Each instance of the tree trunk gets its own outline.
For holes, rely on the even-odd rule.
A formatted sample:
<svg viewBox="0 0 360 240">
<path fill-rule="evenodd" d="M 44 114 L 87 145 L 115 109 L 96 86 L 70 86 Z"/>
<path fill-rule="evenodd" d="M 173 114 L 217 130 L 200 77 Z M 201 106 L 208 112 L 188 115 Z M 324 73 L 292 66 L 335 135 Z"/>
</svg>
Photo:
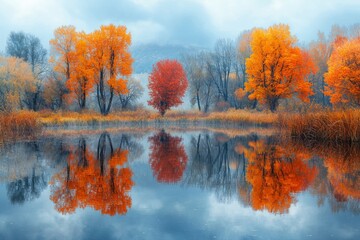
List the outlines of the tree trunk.
<svg viewBox="0 0 360 240">
<path fill-rule="evenodd" d="M 196 96 L 197 98 L 198 110 L 201 111 L 201 106 L 199 94 L 199 90 L 197 90 Z"/>
<path fill-rule="evenodd" d="M 271 112 L 275 112 L 278 106 L 278 100 L 277 98 L 273 98 L 269 100 L 269 107 L 271 111 Z"/>
</svg>

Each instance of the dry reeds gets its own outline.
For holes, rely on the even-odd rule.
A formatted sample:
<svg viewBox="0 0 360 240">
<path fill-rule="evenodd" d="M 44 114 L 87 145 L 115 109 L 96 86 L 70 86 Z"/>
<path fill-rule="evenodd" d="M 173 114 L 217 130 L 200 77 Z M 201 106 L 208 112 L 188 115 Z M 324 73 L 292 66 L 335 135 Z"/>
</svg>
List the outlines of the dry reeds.
<svg viewBox="0 0 360 240">
<path fill-rule="evenodd" d="M 289 131 L 292 137 L 296 137 L 305 140 L 327 141 L 346 142 L 360 142 L 360 110 L 352 109 L 334 112 L 328 111 L 320 112 L 316 113 L 298 114 L 289 115 L 289 114 L 280 115 L 279 119 L 280 125 Z"/>
<path fill-rule="evenodd" d="M 17 139 L 22 138 L 30 138 L 35 137 L 37 133 L 41 132 L 41 125 L 38 119 L 38 114 L 34 112 L 30 111 L 20 111 L 18 112 L 8 113 L 0 115 L 0 142 L 7 140 Z"/>
<path fill-rule="evenodd" d="M 229 109 L 227 112 L 213 112 L 208 114 L 197 111 L 182 111 L 174 110 L 168 111 L 164 117 L 156 112 L 148 110 L 127 111 L 121 112 L 115 112 L 105 116 L 98 113 L 89 111 L 80 113 L 72 112 L 60 112 L 56 113 L 52 112 L 46 112 L 40 113 L 40 122 L 47 126 L 92 125 L 96 125 L 128 122 L 132 123 L 171 122 L 182 122 L 186 121 L 191 122 L 203 122 L 220 123 L 224 122 L 239 123 L 244 123 L 258 125 L 270 125 L 277 122 L 277 114 L 260 112 L 251 112 L 244 110 Z"/>
</svg>

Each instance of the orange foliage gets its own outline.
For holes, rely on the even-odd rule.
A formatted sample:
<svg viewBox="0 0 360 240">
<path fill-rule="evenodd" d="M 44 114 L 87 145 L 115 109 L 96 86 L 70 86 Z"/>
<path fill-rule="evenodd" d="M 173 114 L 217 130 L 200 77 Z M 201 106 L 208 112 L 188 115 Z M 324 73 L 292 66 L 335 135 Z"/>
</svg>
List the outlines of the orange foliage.
<svg viewBox="0 0 360 240">
<path fill-rule="evenodd" d="M 95 83 L 96 85 L 98 105 L 103 116 L 109 113 L 111 107 L 114 94 L 127 94 L 127 89 L 125 77 L 129 77 L 132 72 L 132 66 L 133 60 L 128 49 L 131 43 L 131 36 L 127 31 L 126 26 L 116 26 L 111 24 L 107 26 L 101 26 L 100 29 L 88 34 L 81 32 L 77 32 L 73 26 L 60 27 L 54 32 L 55 37 L 50 42 L 54 53 L 50 61 L 55 63 L 54 70 L 62 74 L 67 80 L 66 86 L 78 102 L 81 109 L 85 107 L 86 97 L 93 89 Z"/>
<path fill-rule="evenodd" d="M 235 95 L 238 100 L 239 100 L 243 99 L 246 95 L 246 91 L 242 88 L 238 88 L 235 92 Z"/>
<path fill-rule="evenodd" d="M 339 159 L 332 156 L 324 158 L 324 164 L 327 168 L 328 172 L 328 178 L 330 182 L 334 189 L 334 196 L 342 196 L 342 199 L 346 200 L 347 198 L 351 197 L 355 199 L 360 200 L 360 162 L 353 158 L 343 159 Z"/>
<path fill-rule="evenodd" d="M 174 106 L 179 106 L 182 102 L 181 98 L 184 96 L 188 85 L 188 81 L 184 70 L 182 66 L 178 61 L 174 60 L 163 60 L 156 63 L 150 76 L 149 77 L 149 92 L 151 100 L 147 102 L 156 109 L 163 115 L 164 115 L 167 110 Z"/>
<path fill-rule="evenodd" d="M 93 69 L 95 76 L 98 103 L 100 110 L 103 115 L 107 115 L 109 113 L 114 93 L 121 94 L 126 94 L 128 91 L 126 84 L 126 79 L 123 77 L 128 77 L 132 72 L 132 66 L 133 60 L 129 51 L 129 47 L 131 43 L 131 35 L 127 31 L 126 26 L 116 26 L 111 24 L 107 26 L 101 26 L 100 30 L 95 31 L 89 35 L 90 65 Z"/>
<path fill-rule="evenodd" d="M 291 36 L 289 27 L 286 25 L 274 25 L 266 30 L 262 29 L 256 29 L 253 31 L 251 44 L 252 52 L 251 56 L 246 60 L 246 70 L 249 80 L 245 85 L 247 91 L 250 92 L 249 99 L 253 100 L 257 100 L 268 105 L 271 111 L 275 111 L 279 103 L 279 99 L 290 98 L 295 94 L 302 100 L 308 102 L 308 97 L 312 94 L 311 83 L 306 80 L 307 75 L 315 72 L 315 67 L 309 55 L 298 47 L 295 46 L 296 42 L 296 38 Z"/>
<path fill-rule="evenodd" d="M 347 143 L 324 143 L 314 142 L 305 146 L 302 141 L 293 141 L 292 144 L 297 152 L 306 153 L 310 155 L 317 155 L 323 159 L 324 167 L 326 168 L 327 178 L 331 186 L 331 192 L 339 201 L 345 201 L 350 198 L 360 200 L 360 163 L 359 159 L 360 153 L 360 147 L 358 143 L 351 144 Z"/>
<path fill-rule="evenodd" d="M 350 40 L 343 37 L 338 37 L 335 41 L 334 46 L 334 50 L 328 62 L 328 71 L 325 75 L 325 81 L 328 86 L 326 87 L 325 92 L 326 95 L 330 96 L 330 100 L 333 104 L 340 103 L 355 103 L 360 106 L 360 37 Z"/>
<path fill-rule="evenodd" d="M 251 200 L 252 207 L 256 210 L 266 209 L 270 212 L 277 213 L 283 213 L 287 212 L 291 204 L 295 201 L 294 196 L 295 193 L 305 190 L 311 183 L 314 179 L 317 173 L 317 168 L 310 168 L 302 159 L 303 155 L 291 154 L 282 147 L 275 145 L 266 144 L 264 141 L 257 141 L 255 142 L 249 142 L 249 148 L 243 148 L 238 146 L 238 151 L 244 152 L 246 158 L 248 159 L 249 163 L 246 173 L 246 180 L 252 185 Z"/>
<path fill-rule="evenodd" d="M 182 143 L 182 139 L 178 137 L 174 137 L 162 130 L 162 131 L 155 135 L 149 138 L 150 144 L 151 144 L 150 149 L 151 150 L 150 157 L 150 164 L 154 174 L 159 182 L 173 183 L 177 182 L 181 179 L 186 166 L 188 159 L 184 147 Z"/>
<path fill-rule="evenodd" d="M 76 33 L 76 39 L 74 52 L 72 52 L 72 56 L 73 56 L 71 64 L 72 65 L 72 69 L 70 77 L 66 83 L 66 87 L 70 90 L 71 93 L 75 95 L 75 98 L 78 102 L 80 108 L 83 109 L 86 104 L 86 98 L 93 89 L 94 83 L 94 72 L 90 65 L 89 50 L 89 44 L 87 40 L 87 35 L 81 31 L 80 33 Z"/>
<path fill-rule="evenodd" d="M 72 62 L 74 58 L 74 53 L 77 34 L 74 26 L 64 26 L 57 28 L 54 32 L 54 39 L 50 39 L 50 43 L 52 50 L 52 56 L 50 60 L 54 65 L 54 70 L 59 73 L 63 74 L 66 79 L 69 79 L 72 69 Z"/>
<path fill-rule="evenodd" d="M 131 198 L 128 194 L 134 184 L 131 179 L 132 175 L 131 169 L 123 166 L 127 161 L 127 151 L 118 149 L 111 153 L 107 166 L 104 159 L 106 155 L 102 150 L 104 147 L 106 135 L 102 135 L 99 140 L 98 153 L 97 152 L 98 159 L 96 159 L 86 146 L 85 139 L 80 140 L 78 149 L 71 152 L 68 158 L 67 167 L 59 173 L 53 176 L 52 181 L 53 189 L 51 199 L 55 204 L 55 208 L 60 212 L 65 214 L 74 212 L 78 207 L 83 208 L 89 206 L 99 211 L 103 214 L 113 215 L 118 214 L 125 214 L 131 205 Z M 110 147 L 112 149 L 111 140 Z"/>
</svg>

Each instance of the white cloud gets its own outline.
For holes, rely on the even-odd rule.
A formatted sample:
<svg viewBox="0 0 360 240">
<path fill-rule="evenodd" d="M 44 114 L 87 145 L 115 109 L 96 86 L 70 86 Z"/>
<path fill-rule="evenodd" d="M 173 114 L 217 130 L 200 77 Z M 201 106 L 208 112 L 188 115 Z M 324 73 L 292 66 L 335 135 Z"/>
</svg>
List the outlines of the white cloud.
<svg viewBox="0 0 360 240">
<path fill-rule="evenodd" d="M 289 24 L 293 32 L 302 41 L 309 41 L 315 38 L 318 30 L 328 32 L 332 24 L 349 25 L 360 22 L 360 0 L 331 0 L 327 1 L 319 0 L 265 0 L 249 1 L 227 0 L 186 0 L 182 1 L 168 0 L 142 0 L 122 1 L 114 0 L 105 2 L 93 0 L 80 0 L 76 1 L 66 0 L 1 0 L 0 17 L 0 51 L 5 48 L 6 39 L 10 31 L 25 31 L 40 37 L 44 45 L 48 47 L 48 41 L 52 36 L 53 30 L 57 27 L 70 24 L 75 25 L 79 30 L 91 31 L 106 23 L 125 24 L 133 32 L 133 43 L 163 42 L 168 43 L 175 42 L 181 44 L 202 44 L 208 46 L 215 42 L 217 38 L 235 38 L 241 31 L 255 27 L 267 27 L 272 24 L 281 22 Z"/>
</svg>

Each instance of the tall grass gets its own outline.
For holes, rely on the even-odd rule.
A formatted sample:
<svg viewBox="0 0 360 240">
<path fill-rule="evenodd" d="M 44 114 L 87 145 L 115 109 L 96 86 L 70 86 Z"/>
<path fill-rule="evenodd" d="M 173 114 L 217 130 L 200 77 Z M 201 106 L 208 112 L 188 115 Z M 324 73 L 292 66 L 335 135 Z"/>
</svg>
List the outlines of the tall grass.
<svg viewBox="0 0 360 240">
<path fill-rule="evenodd" d="M 22 138 L 31 138 L 36 136 L 41 130 L 41 124 L 38 120 L 38 114 L 34 112 L 30 111 L 20 111 L 18 112 L 8 113 L 0 115 L 0 142 L 7 140 L 12 140 Z"/>
<path fill-rule="evenodd" d="M 260 112 L 251 112 L 244 110 L 229 109 L 227 112 L 213 112 L 208 114 L 197 111 L 175 111 L 177 110 L 168 111 L 164 117 L 156 112 L 148 110 L 143 110 L 119 112 L 115 112 L 108 115 L 104 116 L 96 112 L 89 111 L 80 113 L 72 112 L 60 112 L 56 113 L 52 112 L 41 112 L 39 118 L 41 123 L 47 126 L 97 125 L 113 123 L 134 122 L 138 123 L 165 122 L 202 122 L 221 123 L 225 122 L 238 123 L 269 125 L 277 122 L 277 114 Z"/>
<path fill-rule="evenodd" d="M 330 112 L 332 111 L 326 111 L 314 113 L 298 114 L 283 114 L 279 116 L 279 120 L 280 126 L 290 131 L 291 136 L 306 140 L 328 141 L 349 142 L 360 142 L 360 110 L 354 109 L 347 110 Z"/>
</svg>

